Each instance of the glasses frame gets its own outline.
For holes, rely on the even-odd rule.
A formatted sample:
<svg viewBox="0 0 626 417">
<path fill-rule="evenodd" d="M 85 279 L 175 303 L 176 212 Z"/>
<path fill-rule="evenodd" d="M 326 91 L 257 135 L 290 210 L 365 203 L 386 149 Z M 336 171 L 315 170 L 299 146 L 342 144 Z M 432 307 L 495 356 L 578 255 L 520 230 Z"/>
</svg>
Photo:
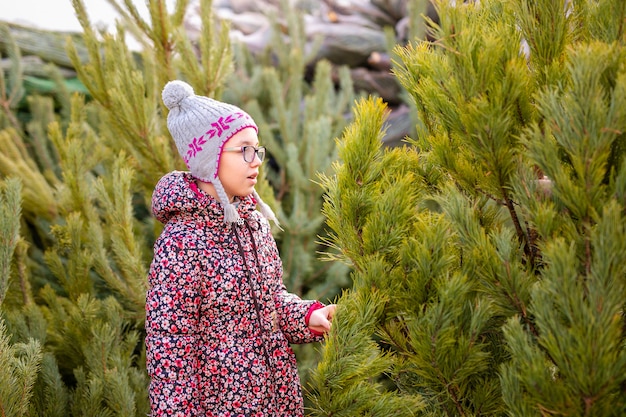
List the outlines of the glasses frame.
<svg viewBox="0 0 626 417">
<path fill-rule="evenodd" d="M 265 158 L 266 154 L 266 150 L 265 146 L 261 146 L 257 147 L 250 145 L 244 145 L 246 146 L 233 147 L 223 148 L 222 151 L 235 152 L 241 152 L 244 160 L 247 163 L 252 163 L 257 156 L 262 163 Z M 246 148 L 250 148 L 254 149 L 254 155 L 250 161 L 246 159 Z"/>
</svg>

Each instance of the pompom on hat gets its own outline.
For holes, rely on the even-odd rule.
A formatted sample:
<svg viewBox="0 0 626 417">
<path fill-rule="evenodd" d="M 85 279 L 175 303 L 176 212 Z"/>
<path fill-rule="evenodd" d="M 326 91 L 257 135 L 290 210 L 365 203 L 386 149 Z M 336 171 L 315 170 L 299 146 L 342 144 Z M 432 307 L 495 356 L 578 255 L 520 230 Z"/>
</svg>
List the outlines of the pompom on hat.
<svg viewBox="0 0 626 417">
<path fill-rule="evenodd" d="M 235 222 L 239 220 L 239 215 L 235 206 L 230 202 L 221 182 L 218 176 L 219 160 L 225 143 L 238 132 L 246 128 L 253 128 L 258 134 L 258 128 L 251 116 L 236 106 L 221 102 L 208 97 L 195 95 L 193 88 L 188 84 L 178 79 L 167 83 L 164 87 L 162 93 L 162 99 L 169 111 L 167 118 L 167 125 L 179 152 L 193 176 L 201 181 L 212 183 L 224 208 L 224 222 Z M 261 212 L 266 218 L 276 221 L 276 217 L 268 205 L 262 201 L 255 190 L 252 195 L 256 200 Z"/>
</svg>

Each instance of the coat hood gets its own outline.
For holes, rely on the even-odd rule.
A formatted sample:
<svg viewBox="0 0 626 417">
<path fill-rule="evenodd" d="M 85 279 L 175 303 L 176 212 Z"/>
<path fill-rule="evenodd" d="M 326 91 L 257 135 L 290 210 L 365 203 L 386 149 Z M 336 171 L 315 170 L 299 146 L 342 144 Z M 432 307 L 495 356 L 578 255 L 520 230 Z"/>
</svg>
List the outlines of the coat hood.
<svg viewBox="0 0 626 417">
<path fill-rule="evenodd" d="M 190 215 L 202 211 L 216 220 L 224 221 L 224 212 L 221 203 L 211 196 L 198 189 L 191 173 L 182 171 L 173 171 L 163 176 L 158 182 L 153 192 L 152 199 L 152 213 L 159 222 L 165 224 L 174 217 L 180 215 Z M 241 198 L 237 206 L 237 210 L 241 218 L 247 218 L 255 210 L 256 202 L 251 195 Z"/>
</svg>

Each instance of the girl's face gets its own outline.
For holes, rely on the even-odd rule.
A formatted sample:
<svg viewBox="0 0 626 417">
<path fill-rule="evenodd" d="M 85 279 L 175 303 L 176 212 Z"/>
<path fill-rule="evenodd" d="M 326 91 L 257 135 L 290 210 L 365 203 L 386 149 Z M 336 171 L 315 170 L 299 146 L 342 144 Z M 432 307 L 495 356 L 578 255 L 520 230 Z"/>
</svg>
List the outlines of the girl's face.
<svg viewBox="0 0 626 417">
<path fill-rule="evenodd" d="M 257 178 L 261 161 L 256 154 L 251 162 L 245 162 L 242 151 L 225 151 L 221 153 L 218 171 L 218 176 L 229 199 L 232 203 L 234 196 L 243 197 L 252 193 L 257 182 Z M 224 144 L 223 148 L 239 148 L 243 146 L 259 147 L 258 137 L 254 128 L 245 128 L 233 136 Z"/>
</svg>

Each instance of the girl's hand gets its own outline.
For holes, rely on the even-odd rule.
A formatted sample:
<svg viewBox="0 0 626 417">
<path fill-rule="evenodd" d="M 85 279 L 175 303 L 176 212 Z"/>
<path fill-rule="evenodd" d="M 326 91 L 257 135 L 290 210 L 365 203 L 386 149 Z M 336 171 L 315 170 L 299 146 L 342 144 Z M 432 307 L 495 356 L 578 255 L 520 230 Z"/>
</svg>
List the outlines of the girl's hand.
<svg viewBox="0 0 626 417">
<path fill-rule="evenodd" d="M 331 326 L 332 318 L 334 314 L 336 307 L 335 303 L 316 310 L 312 312 L 309 319 L 309 323 L 308 327 L 312 330 L 321 333 L 325 333 L 329 331 Z"/>
</svg>

